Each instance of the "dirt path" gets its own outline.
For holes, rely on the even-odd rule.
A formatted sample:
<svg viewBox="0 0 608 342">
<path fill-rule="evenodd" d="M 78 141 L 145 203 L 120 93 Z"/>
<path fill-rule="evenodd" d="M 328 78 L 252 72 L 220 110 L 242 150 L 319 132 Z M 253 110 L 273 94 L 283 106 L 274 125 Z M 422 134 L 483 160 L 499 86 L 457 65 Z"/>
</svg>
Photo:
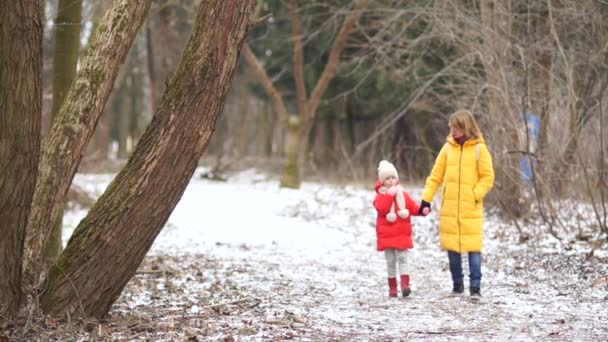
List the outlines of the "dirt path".
<svg viewBox="0 0 608 342">
<path fill-rule="evenodd" d="M 10 336 L 28 340 L 53 340 L 256 341 L 294 340 L 305 341 L 398 341 L 402 340 L 465 341 L 534 341 L 553 340 L 600 341 L 608 338 L 608 259 L 604 254 L 590 256 L 585 246 L 565 249 L 544 240 L 519 245 L 510 234 L 516 230 L 489 216 L 486 221 L 481 303 L 472 303 L 468 295 L 452 296 L 446 254 L 437 247 L 437 215 L 414 219 L 415 247 L 409 255 L 413 292 L 408 299 L 388 299 L 384 256 L 375 250 L 374 215 L 369 191 L 309 186 L 295 192 L 278 190 L 276 182 L 256 181 L 253 185 L 251 179 L 220 184 L 194 180 L 136 275 L 128 284 L 106 319 L 59 322 L 43 318 L 20 326 L 0 326 Z M 412 189 L 415 199 L 421 189 Z"/>
</svg>

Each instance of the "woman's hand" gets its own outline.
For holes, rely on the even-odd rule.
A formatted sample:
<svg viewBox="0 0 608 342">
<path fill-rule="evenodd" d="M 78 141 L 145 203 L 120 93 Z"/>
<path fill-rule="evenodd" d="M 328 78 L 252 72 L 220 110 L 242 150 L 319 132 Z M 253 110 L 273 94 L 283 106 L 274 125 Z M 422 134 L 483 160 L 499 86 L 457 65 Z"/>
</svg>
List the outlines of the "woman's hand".
<svg viewBox="0 0 608 342">
<path fill-rule="evenodd" d="M 431 210 L 431 205 L 430 203 L 423 200 L 421 200 L 419 209 L 418 214 L 421 215 L 425 216 L 429 214 Z"/>
</svg>

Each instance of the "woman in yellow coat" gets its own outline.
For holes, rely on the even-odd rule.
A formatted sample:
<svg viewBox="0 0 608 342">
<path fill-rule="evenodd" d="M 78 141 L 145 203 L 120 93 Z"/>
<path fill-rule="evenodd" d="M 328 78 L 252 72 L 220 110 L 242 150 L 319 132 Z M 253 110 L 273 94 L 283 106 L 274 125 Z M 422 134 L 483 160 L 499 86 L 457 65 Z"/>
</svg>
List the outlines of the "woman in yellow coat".
<svg viewBox="0 0 608 342">
<path fill-rule="evenodd" d="M 441 248 L 448 251 L 448 255 L 453 284 L 453 292 L 459 294 L 464 292 L 463 274 L 461 260 L 461 253 L 467 252 L 469 264 L 470 295 L 474 297 L 480 297 L 481 273 L 481 257 L 483 234 L 483 199 L 492 187 L 494 180 L 494 173 L 491 157 L 479 128 L 471 112 L 467 111 L 458 111 L 450 116 L 449 123 L 450 132 L 444 145 L 437 156 L 434 166 L 426 182 L 422 197 L 420 210 L 428 207 L 440 185 L 442 185 L 442 191 L 439 226 L 440 242 Z"/>
</svg>

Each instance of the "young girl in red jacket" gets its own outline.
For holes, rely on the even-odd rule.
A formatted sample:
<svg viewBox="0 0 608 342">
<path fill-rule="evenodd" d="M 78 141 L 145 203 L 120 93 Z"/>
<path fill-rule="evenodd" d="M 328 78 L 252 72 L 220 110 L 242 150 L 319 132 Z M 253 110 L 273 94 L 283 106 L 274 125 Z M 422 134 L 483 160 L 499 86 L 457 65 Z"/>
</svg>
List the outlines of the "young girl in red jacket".
<svg viewBox="0 0 608 342">
<path fill-rule="evenodd" d="M 389 292 L 389 297 L 397 297 L 397 266 L 399 270 L 402 296 L 407 297 L 411 293 L 410 286 L 410 278 L 407 266 L 407 250 L 413 248 L 412 229 L 410 215 L 418 215 L 420 208 L 410 197 L 400 185 L 396 168 L 389 161 L 381 160 L 378 167 L 378 180 L 375 185 L 376 195 L 373 204 L 377 211 L 376 229 L 377 237 L 377 251 L 384 251 L 387 265 Z M 420 213 L 425 216 L 429 213 L 430 208 L 424 208 Z"/>
</svg>

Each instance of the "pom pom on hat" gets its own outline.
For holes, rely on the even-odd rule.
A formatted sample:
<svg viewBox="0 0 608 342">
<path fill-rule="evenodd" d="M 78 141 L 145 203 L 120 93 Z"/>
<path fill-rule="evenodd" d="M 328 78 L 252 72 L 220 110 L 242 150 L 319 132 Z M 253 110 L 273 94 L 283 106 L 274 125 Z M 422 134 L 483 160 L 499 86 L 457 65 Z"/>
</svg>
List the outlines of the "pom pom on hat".
<svg viewBox="0 0 608 342">
<path fill-rule="evenodd" d="M 393 212 L 391 212 L 387 214 L 386 217 L 387 220 L 392 223 L 393 222 L 395 222 L 397 217 L 395 213 Z"/>
<path fill-rule="evenodd" d="M 382 182 L 384 182 L 388 177 L 392 176 L 399 180 L 398 174 L 396 169 L 394 165 L 386 160 L 381 160 L 378 166 L 378 179 Z"/>
</svg>

